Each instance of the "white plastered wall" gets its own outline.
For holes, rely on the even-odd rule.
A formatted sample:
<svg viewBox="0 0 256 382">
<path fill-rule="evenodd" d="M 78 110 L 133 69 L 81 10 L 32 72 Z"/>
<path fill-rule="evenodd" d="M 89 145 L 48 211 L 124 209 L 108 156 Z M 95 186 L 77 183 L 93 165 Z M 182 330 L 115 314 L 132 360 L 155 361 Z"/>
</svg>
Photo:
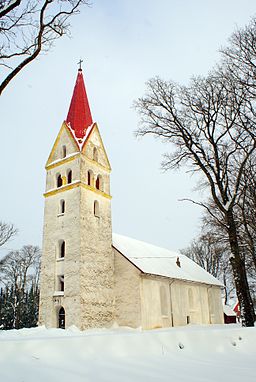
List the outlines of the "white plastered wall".
<svg viewBox="0 0 256 382">
<path fill-rule="evenodd" d="M 150 276 L 144 275 L 141 279 L 141 300 L 142 322 L 142 327 L 145 329 L 152 329 L 172 326 L 171 314 L 171 310 L 169 286 L 169 280 L 164 278 L 160 278 L 156 276 Z"/>
<path fill-rule="evenodd" d="M 142 326 L 147 329 L 158 327 L 175 326 L 181 326 L 189 324 L 209 324 L 214 323 L 223 324 L 223 310 L 221 302 L 221 288 L 199 283 L 164 278 L 156 276 L 149 276 L 145 275 L 142 279 Z M 167 306 L 164 308 L 164 300 Z"/>
<path fill-rule="evenodd" d="M 114 249 L 114 278 L 115 282 L 114 286 L 115 304 L 115 313 L 114 320 L 121 326 L 128 326 L 136 328 L 141 326 L 141 297 L 140 284 L 141 280 L 140 275 L 141 272 L 115 249 Z"/>
</svg>

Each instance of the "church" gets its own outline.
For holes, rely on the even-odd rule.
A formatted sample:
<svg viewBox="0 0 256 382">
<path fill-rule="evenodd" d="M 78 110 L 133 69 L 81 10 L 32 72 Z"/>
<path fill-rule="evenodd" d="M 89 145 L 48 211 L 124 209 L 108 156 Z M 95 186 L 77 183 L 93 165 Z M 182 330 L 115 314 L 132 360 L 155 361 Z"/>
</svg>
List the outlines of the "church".
<svg viewBox="0 0 256 382">
<path fill-rule="evenodd" d="M 191 260 L 185 256 L 135 239 L 112 233 L 110 178 L 111 168 L 97 123 L 93 121 L 88 100 L 81 67 L 77 77 L 67 117 L 60 129 L 46 164 L 46 180 L 42 264 L 40 286 L 39 323 L 49 328 L 66 328 L 73 325 L 82 330 L 89 328 L 110 327 L 114 324 L 136 328 L 150 329 L 192 324 L 223 324 L 223 310 L 221 298 L 222 284 L 215 278 Z"/>
</svg>

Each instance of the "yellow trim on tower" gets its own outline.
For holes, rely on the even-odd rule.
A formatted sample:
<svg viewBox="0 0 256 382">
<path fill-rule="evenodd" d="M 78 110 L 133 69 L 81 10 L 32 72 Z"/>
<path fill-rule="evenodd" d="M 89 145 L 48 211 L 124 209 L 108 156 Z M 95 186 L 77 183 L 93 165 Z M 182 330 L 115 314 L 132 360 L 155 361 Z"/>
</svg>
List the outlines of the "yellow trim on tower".
<svg viewBox="0 0 256 382">
<path fill-rule="evenodd" d="M 84 183 L 80 181 L 79 182 L 68 184 L 56 189 L 44 193 L 44 196 L 45 198 L 51 196 L 61 193 L 65 191 L 79 187 L 82 187 L 91 191 L 97 193 L 97 194 L 109 199 L 112 199 L 112 196 L 108 194 Z"/>
<path fill-rule="evenodd" d="M 81 182 L 81 186 L 84 188 L 94 192 L 100 195 L 109 199 L 112 199 L 112 196 L 108 194 L 93 187 Z"/>
<path fill-rule="evenodd" d="M 65 191 L 75 188 L 79 187 L 81 182 L 76 182 L 78 183 L 69 184 L 53 190 L 49 191 L 45 193 L 44 192 L 44 197 L 47 197 L 52 196 Z"/>
<path fill-rule="evenodd" d="M 62 176 L 62 182 L 63 186 L 66 185 L 67 185 L 67 178 L 64 174 L 64 176 Z"/>
<path fill-rule="evenodd" d="M 111 172 L 111 169 L 107 167 L 104 166 L 98 162 L 95 161 L 95 160 L 88 158 L 83 152 L 82 154 L 83 158 L 87 161 L 95 166 L 99 167 L 109 173 Z"/>
<path fill-rule="evenodd" d="M 79 152 L 77 153 L 72 156 L 66 158 L 62 158 L 64 159 L 58 161 L 58 162 L 51 164 L 49 164 L 45 166 L 46 170 L 50 170 L 51 169 L 59 166 L 65 163 L 67 163 L 74 160 L 78 157 L 79 157 L 81 153 Z"/>
</svg>

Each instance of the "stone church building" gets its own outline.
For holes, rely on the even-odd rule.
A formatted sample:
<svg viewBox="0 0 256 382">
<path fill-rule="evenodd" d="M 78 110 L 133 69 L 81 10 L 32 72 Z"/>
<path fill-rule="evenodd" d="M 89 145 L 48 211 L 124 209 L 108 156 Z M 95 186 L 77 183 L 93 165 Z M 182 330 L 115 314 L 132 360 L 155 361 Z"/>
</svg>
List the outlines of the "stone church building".
<svg viewBox="0 0 256 382">
<path fill-rule="evenodd" d="M 149 244 L 120 235 L 112 234 L 111 213 L 110 175 L 111 169 L 98 127 L 92 118 L 81 69 L 79 69 L 67 117 L 62 125 L 46 164 L 47 175 L 46 182 L 43 245 L 39 322 L 47 327 L 58 327 L 63 328 L 74 325 L 81 329 L 100 327 L 110 327 L 115 323 L 121 326 L 140 327 L 147 329 L 193 324 L 223 323 L 223 310 L 221 300 L 221 283 L 187 257 Z"/>
</svg>

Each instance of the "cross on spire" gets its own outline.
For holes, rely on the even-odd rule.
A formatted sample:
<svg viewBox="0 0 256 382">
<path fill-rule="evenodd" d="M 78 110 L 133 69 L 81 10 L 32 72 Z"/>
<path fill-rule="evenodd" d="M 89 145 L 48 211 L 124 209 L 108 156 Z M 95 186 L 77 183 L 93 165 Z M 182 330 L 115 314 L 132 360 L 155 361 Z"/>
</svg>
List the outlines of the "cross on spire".
<svg viewBox="0 0 256 382">
<path fill-rule="evenodd" d="M 79 69 L 77 70 L 81 71 L 82 69 L 81 65 L 83 62 L 83 61 L 81 58 L 77 64 L 78 66 L 79 64 Z"/>
</svg>

